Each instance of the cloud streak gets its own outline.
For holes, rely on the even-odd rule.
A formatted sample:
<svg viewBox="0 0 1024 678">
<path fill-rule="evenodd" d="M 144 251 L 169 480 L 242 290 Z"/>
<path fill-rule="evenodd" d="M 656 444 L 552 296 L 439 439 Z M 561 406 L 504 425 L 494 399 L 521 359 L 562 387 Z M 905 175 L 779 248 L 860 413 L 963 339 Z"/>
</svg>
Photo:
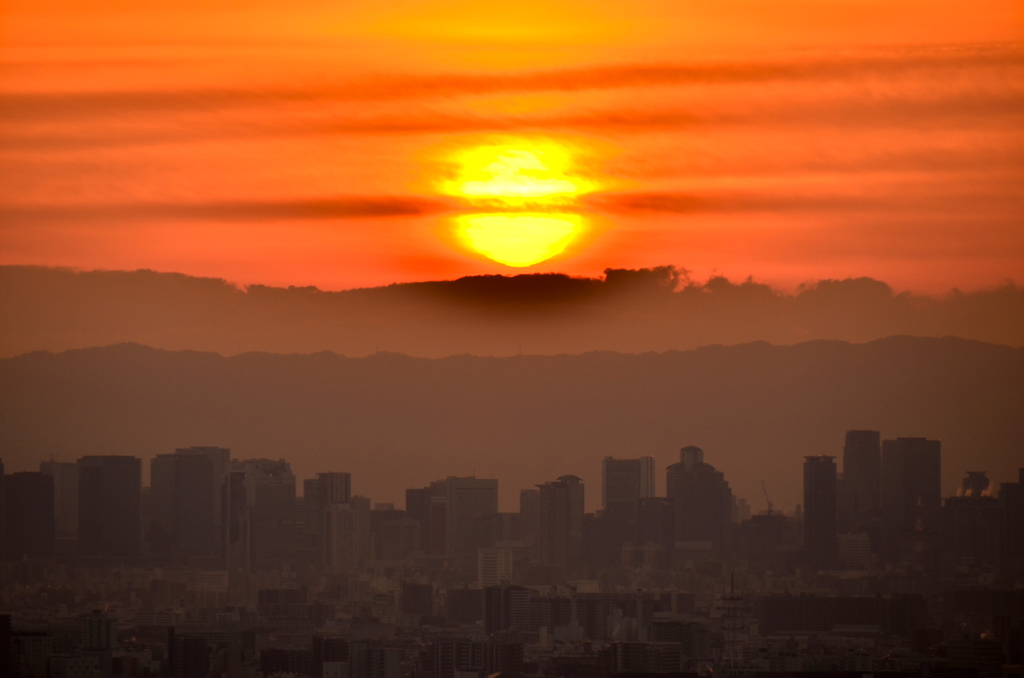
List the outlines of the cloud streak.
<svg viewBox="0 0 1024 678">
<path fill-rule="evenodd" d="M 277 86 L 273 87 L 116 91 L 56 92 L 10 92 L 0 95 L 0 119 L 28 121 L 100 118 L 128 111 L 141 114 L 174 113 L 329 102 L 424 101 L 501 93 L 562 92 L 697 85 L 726 85 L 782 82 L 833 81 L 927 75 L 938 77 L 956 71 L 996 70 L 1001 73 L 1024 71 L 1024 46 L 1017 44 L 894 49 L 875 55 L 765 62 L 711 62 L 688 64 L 632 64 L 499 75 L 444 74 L 415 76 L 379 74 L 371 78 L 315 87 Z"/>
</svg>

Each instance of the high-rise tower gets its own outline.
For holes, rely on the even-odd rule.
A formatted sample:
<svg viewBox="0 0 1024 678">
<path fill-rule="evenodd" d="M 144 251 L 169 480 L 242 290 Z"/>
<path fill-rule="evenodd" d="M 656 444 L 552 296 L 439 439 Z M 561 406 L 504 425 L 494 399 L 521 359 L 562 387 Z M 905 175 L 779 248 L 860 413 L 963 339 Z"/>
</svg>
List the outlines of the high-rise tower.
<svg viewBox="0 0 1024 678">
<path fill-rule="evenodd" d="M 675 541 L 696 542 L 708 542 L 720 553 L 728 548 L 729 536 L 732 518 L 733 496 L 730 487 L 723 474 L 713 466 L 704 462 L 703 450 L 695 446 L 686 446 L 680 452 L 680 462 L 669 466 L 666 471 L 666 495 L 673 506 Z"/>
<path fill-rule="evenodd" d="M 129 456 L 87 456 L 79 459 L 79 553 L 90 556 L 117 558 L 131 558 L 139 555 L 141 542 L 141 459 Z"/>
<path fill-rule="evenodd" d="M 540 493 L 540 553 L 542 562 L 552 565 L 573 566 L 579 563 L 582 556 L 583 538 L 584 499 L 584 486 L 582 480 L 574 475 L 563 475 L 553 482 L 545 483 L 538 486 Z"/>
<path fill-rule="evenodd" d="M 804 466 L 804 545 L 806 562 L 814 569 L 825 569 L 834 567 L 836 562 L 837 532 L 837 475 L 835 462 L 832 456 L 806 456 Z"/>
<path fill-rule="evenodd" d="M 840 494 L 842 511 L 842 522 L 845 528 L 852 531 L 864 529 L 867 522 L 867 517 L 879 508 L 881 500 L 881 440 L 879 431 L 861 430 L 846 431 L 843 453 L 843 474 Z"/>
<path fill-rule="evenodd" d="M 655 480 L 654 457 L 649 456 L 633 459 L 617 459 L 606 456 L 602 461 L 602 507 L 607 511 L 623 512 L 635 514 L 637 504 L 641 498 L 651 497 L 655 496 Z"/>
</svg>

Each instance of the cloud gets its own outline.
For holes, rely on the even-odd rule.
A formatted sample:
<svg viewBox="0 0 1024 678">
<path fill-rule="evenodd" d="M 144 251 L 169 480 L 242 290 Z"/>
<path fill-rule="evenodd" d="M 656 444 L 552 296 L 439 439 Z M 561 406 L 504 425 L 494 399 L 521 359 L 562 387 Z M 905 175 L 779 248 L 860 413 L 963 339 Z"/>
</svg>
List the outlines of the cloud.
<svg viewBox="0 0 1024 678">
<path fill-rule="evenodd" d="M 441 212 L 451 208 L 442 199 L 395 197 L 355 197 L 294 200 L 258 201 L 220 201 L 200 203 L 136 203 L 53 206 L 0 206 L 0 220 L 12 223 L 71 220 L 82 221 L 162 220 L 273 221 L 279 220 L 361 218 L 409 216 Z"/>
<path fill-rule="evenodd" d="M 495 75 L 442 74 L 430 75 L 377 74 L 371 77 L 315 87 L 216 88 L 163 90 L 59 92 L 10 92 L 0 95 L 0 118 L 28 121 L 100 118 L 127 112 L 136 114 L 175 113 L 327 102 L 426 101 L 487 94 L 534 92 L 576 92 L 613 89 L 697 85 L 724 85 L 814 80 L 830 81 L 927 74 L 941 78 L 939 72 L 986 69 L 1021 69 L 1024 49 L 1015 43 L 994 45 L 915 47 L 887 50 L 845 57 L 805 57 L 800 59 L 752 62 L 709 62 L 686 64 L 633 64 Z"/>
</svg>

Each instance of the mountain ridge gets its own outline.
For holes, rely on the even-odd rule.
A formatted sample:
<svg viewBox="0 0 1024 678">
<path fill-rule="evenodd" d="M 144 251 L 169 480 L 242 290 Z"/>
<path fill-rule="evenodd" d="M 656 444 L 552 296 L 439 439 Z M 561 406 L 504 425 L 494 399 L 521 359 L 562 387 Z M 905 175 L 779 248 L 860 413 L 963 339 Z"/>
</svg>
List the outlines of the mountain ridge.
<svg viewBox="0 0 1024 678">
<path fill-rule="evenodd" d="M 144 458 L 192 445 L 225 445 L 238 457 L 289 458 L 300 478 L 328 470 L 351 471 L 356 492 L 402 505 L 403 490 L 452 474 L 499 477 L 504 509 L 514 508 L 518 491 L 570 471 L 586 479 L 590 510 L 599 496 L 600 458 L 655 455 L 662 489 L 664 470 L 684 444 L 698 444 L 756 510 L 761 479 L 767 482 L 780 505 L 800 503 L 800 465 L 805 454 L 841 454 L 844 430 L 862 428 L 881 430 L 884 437 L 925 436 L 944 440 L 944 491 L 951 492 L 967 467 L 988 469 L 994 482 L 1011 478 L 1024 461 L 1024 350 L 960 338 L 893 337 L 861 344 L 826 340 L 779 347 L 764 342 L 645 354 L 597 352 L 575 355 L 494 357 L 462 355 L 434 359 L 387 354 L 356 358 L 325 352 L 306 354 L 250 353 L 232 356 L 124 344 L 56 353 L 36 352 L 0 360 L 0 453 L 9 471 L 35 469 L 39 460 L 97 454 L 133 454 Z"/>
</svg>

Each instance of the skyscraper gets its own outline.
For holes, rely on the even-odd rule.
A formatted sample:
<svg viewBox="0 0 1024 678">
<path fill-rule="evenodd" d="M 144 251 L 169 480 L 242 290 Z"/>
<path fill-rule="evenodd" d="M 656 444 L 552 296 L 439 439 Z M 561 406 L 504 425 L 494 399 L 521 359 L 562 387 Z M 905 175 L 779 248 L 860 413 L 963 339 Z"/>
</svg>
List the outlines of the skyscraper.
<svg viewBox="0 0 1024 678">
<path fill-rule="evenodd" d="M 7 559 L 16 560 L 25 557 L 48 557 L 54 555 L 55 530 L 53 488 L 53 480 L 51 476 L 37 472 L 22 472 L 5 476 L 4 513 L 12 518 L 7 525 L 4 553 Z"/>
<path fill-rule="evenodd" d="M 56 541 L 70 543 L 76 541 L 78 536 L 79 484 L 79 469 L 77 463 L 69 462 L 44 461 L 40 463 L 40 471 L 52 477 L 54 486 L 54 510 L 56 534 Z"/>
<path fill-rule="evenodd" d="M 141 459 L 129 456 L 87 456 L 79 459 L 79 553 L 90 556 L 114 558 L 131 558 L 139 555 L 141 542 Z"/>
<path fill-rule="evenodd" d="M 673 506 L 675 541 L 694 542 L 708 542 L 720 553 L 728 548 L 729 535 L 732 517 L 733 497 L 730 487 L 723 474 L 713 466 L 704 462 L 703 450 L 695 446 L 686 446 L 680 452 L 680 462 L 666 468 L 666 495 Z"/>
<path fill-rule="evenodd" d="M 638 501 L 642 498 L 655 496 L 655 480 L 654 457 L 648 456 L 634 459 L 617 459 L 606 456 L 602 461 L 602 507 L 606 510 L 618 510 L 634 513 Z"/>
<path fill-rule="evenodd" d="M 863 530 L 866 525 L 867 516 L 879 508 L 881 499 L 881 444 L 879 432 L 867 430 L 851 430 L 846 432 L 843 453 L 843 474 L 840 494 L 842 509 L 842 522 L 845 528 L 851 531 Z"/>
<path fill-rule="evenodd" d="M 551 565 L 560 565 L 570 567 L 578 564 L 582 556 L 583 541 L 584 487 L 582 480 L 574 475 L 563 475 L 553 482 L 546 483 L 538 486 L 540 493 L 540 553 L 542 562 Z"/>
<path fill-rule="evenodd" d="M 804 466 L 804 545 L 806 562 L 814 569 L 824 569 L 834 567 L 836 563 L 837 533 L 837 477 L 835 461 L 831 455 L 806 456 Z"/>
<path fill-rule="evenodd" d="M 454 559 L 456 567 L 466 572 L 475 572 L 478 548 L 492 545 L 492 534 L 498 511 L 498 479 L 480 479 L 473 477 L 448 477 L 445 486 L 446 524 L 445 533 L 448 555 Z"/>
<path fill-rule="evenodd" d="M 151 490 L 152 512 L 149 538 L 155 553 L 163 557 L 213 556 L 217 554 L 220 544 L 219 517 L 221 513 L 219 506 L 223 482 L 210 455 L 179 450 L 175 453 L 157 455 L 151 463 Z"/>
<path fill-rule="evenodd" d="M 882 441 L 882 504 L 886 511 L 886 519 L 909 533 L 919 527 L 933 530 L 941 504 L 941 441 L 922 438 L 908 438 Z"/>
<path fill-rule="evenodd" d="M 251 459 L 231 462 L 232 479 L 229 485 L 231 490 L 231 506 L 229 510 L 229 522 L 236 523 L 245 530 L 244 535 L 235 535 L 233 542 L 236 547 L 244 545 L 247 549 L 244 563 L 238 562 L 237 557 L 240 553 L 233 554 L 232 561 L 236 566 L 258 569 L 275 567 L 292 558 L 295 533 L 296 481 L 289 464 L 283 460 Z M 245 503 L 241 506 L 236 505 L 239 500 Z"/>
<path fill-rule="evenodd" d="M 885 517 L 882 550 L 884 556 L 891 561 L 900 559 L 910 552 L 909 546 L 913 541 L 937 530 L 941 506 L 941 441 L 907 437 L 882 442 L 882 493 L 881 502 Z"/>
<path fill-rule="evenodd" d="M 211 446 L 194 446 L 187 448 L 176 448 L 175 454 L 181 456 L 202 456 L 208 458 L 212 466 L 215 480 L 215 501 L 214 508 L 215 522 L 219 532 L 223 532 L 224 522 L 222 513 L 224 508 L 223 492 L 225 491 L 225 479 L 230 470 L 230 449 Z"/>
<path fill-rule="evenodd" d="M 325 565 L 333 571 L 353 570 L 366 563 L 370 559 L 371 536 L 371 516 L 370 499 L 363 497 L 352 497 L 346 502 L 337 502 L 326 505 L 323 515 L 323 549 Z"/>
<path fill-rule="evenodd" d="M 304 516 L 303 529 L 307 542 L 316 551 L 322 550 L 323 536 L 324 513 L 331 505 L 348 503 L 351 497 L 351 477 L 350 473 L 333 472 L 317 473 L 316 478 L 305 480 L 303 484 L 303 508 Z"/>
</svg>

